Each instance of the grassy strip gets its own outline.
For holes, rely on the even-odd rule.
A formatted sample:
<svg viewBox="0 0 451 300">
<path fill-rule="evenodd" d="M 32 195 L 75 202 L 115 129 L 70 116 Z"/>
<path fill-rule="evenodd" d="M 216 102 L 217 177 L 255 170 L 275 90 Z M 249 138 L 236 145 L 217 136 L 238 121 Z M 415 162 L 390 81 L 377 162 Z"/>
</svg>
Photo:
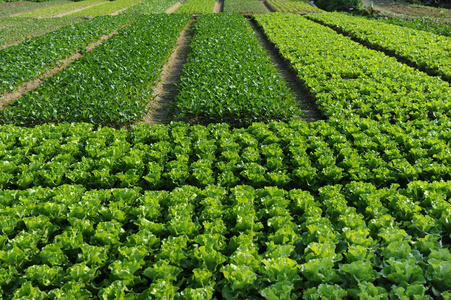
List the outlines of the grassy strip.
<svg viewBox="0 0 451 300">
<path fill-rule="evenodd" d="M 329 117 L 348 118 L 354 115 L 391 122 L 402 122 L 420 119 L 425 120 L 431 120 L 450 115 L 451 101 L 451 90 L 448 83 L 437 77 L 433 77 L 398 62 L 395 58 L 387 56 L 380 52 L 369 49 L 353 41 L 349 38 L 338 34 L 332 29 L 308 20 L 299 15 L 281 14 L 275 13 L 267 16 L 263 15 L 254 16 L 264 29 L 269 38 L 279 49 L 282 55 L 291 62 L 299 77 L 316 97 L 321 110 Z"/>
<path fill-rule="evenodd" d="M 4 7 L 0 8 L 0 17 L 12 16 L 13 15 L 25 13 L 32 11 L 43 9 L 48 7 L 61 5 L 71 3 L 69 0 L 49 0 L 51 1 L 35 2 L 22 2 L 8 3 L 8 7 Z"/>
<path fill-rule="evenodd" d="M 293 13 L 300 12 L 320 12 L 324 11 L 319 8 L 313 6 L 306 2 L 302 0 L 266 0 L 268 4 L 272 6 L 277 12 Z"/>
<path fill-rule="evenodd" d="M 123 12 L 126 14 L 147 14 L 162 13 L 179 1 L 177 0 L 145 0 L 141 3 L 136 5 Z"/>
<path fill-rule="evenodd" d="M 26 41 L 18 45 L 1 50 L 0 61 L 0 94 L 13 90 L 21 84 L 46 73 L 51 68 L 55 67 L 58 63 L 58 61 L 79 51 L 83 51 L 88 44 L 100 38 L 101 36 L 109 33 L 115 29 L 128 22 L 130 18 L 126 17 L 117 18 L 111 17 L 101 17 L 71 25 L 52 32 Z"/>
<path fill-rule="evenodd" d="M 196 14 L 213 13 L 216 1 L 214 0 L 186 0 L 181 7 L 177 9 L 175 13 L 181 13 Z"/>
<path fill-rule="evenodd" d="M 370 45 L 383 50 L 387 50 L 398 56 L 413 62 L 421 68 L 433 70 L 436 74 L 451 82 L 451 38 L 437 35 L 427 32 L 384 23 L 376 20 L 370 20 L 341 13 L 330 13 L 332 14 L 316 15 L 309 16 L 309 18 L 323 23 L 333 28 L 337 28 L 352 35 Z"/>
<path fill-rule="evenodd" d="M 75 17 L 76 18 L 63 18 L 41 19 L 33 19 L 29 22 L 24 23 L 2 29 L 0 31 L 0 50 L 6 46 L 10 46 L 21 42 L 34 37 L 39 36 L 66 26 L 80 22 L 83 19 Z M 20 18 L 13 17 L 16 19 L 29 19 L 27 18 Z"/>
<path fill-rule="evenodd" d="M 185 26 L 189 18 L 187 15 L 166 15 L 162 14 L 143 17 L 131 25 L 123 29 L 119 33 L 60 72 L 50 78 L 39 88 L 27 94 L 2 111 L 0 115 L 0 122 L 30 126 L 50 122 L 89 122 L 102 125 L 121 126 L 136 122 L 146 111 L 146 106 L 153 96 L 150 88 L 158 78 L 161 68 L 171 53 L 181 31 Z M 99 17 L 111 21 L 121 17 Z"/>
<path fill-rule="evenodd" d="M 81 9 L 90 6 L 104 2 L 106 1 L 104 0 L 83 0 L 85 1 L 72 2 L 64 5 L 52 7 L 47 8 L 27 13 L 22 14 L 19 16 L 30 17 L 42 17 L 44 18 L 49 17 L 53 17 L 62 14 L 70 12 L 77 9 Z"/>
<path fill-rule="evenodd" d="M 260 1 L 258 0 L 225 0 L 224 3 L 224 12 L 231 13 L 265 13 L 267 12 Z"/>
<path fill-rule="evenodd" d="M 177 99 L 177 117 L 203 123 L 216 122 L 228 122 L 236 126 L 246 126 L 257 121 L 286 120 L 297 117 L 302 114 L 296 106 L 296 102 L 278 73 L 273 67 L 269 56 L 261 47 L 247 20 L 243 16 L 236 14 L 208 14 L 198 18 L 194 26 L 195 34 L 191 44 L 192 50 L 184 67 Z"/>
<path fill-rule="evenodd" d="M 66 15 L 69 16 L 97 16 L 108 15 L 115 12 L 141 2 L 143 0 L 117 0 L 113 1 L 110 1 L 106 3 L 96 6 L 80 11 Z"/>
</svg>

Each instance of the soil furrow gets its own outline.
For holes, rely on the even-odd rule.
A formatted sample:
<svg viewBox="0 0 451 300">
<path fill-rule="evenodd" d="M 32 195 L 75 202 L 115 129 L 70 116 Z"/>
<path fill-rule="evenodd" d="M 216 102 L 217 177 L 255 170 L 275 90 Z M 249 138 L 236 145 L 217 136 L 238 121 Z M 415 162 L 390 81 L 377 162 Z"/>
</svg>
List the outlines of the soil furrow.
<svg viewBox="0 0 451 300">
<path fill-rule="evenodd" d="M 169 14 L 170 14 L 176 11 L 182 4 L 181 0 L 180 2 L 175 3 L 174 5 L 167 9 L 164 13 Z"/>
<path fill-rule="evenodd" d="M 172 54 L 162 69 L 159 82 L 155 85 L 152 88 L 155 99 L 150 101 L 148 105 L 149 111 L 143 118 L 143 119 L 134 125 L 145 123 L 156 124 L 169 124 L 173 119 L 171 115 L 171 107 L 175 102 L 175 98 L 178 92 L 177 85 L 180 81 L 183 65 L 186 63 L 189 51 L 189 41 L 191 40 L 193 33 L 192 27 L 194 20 L 191 20 L 181 33 L 176 46 Z"/>
<path fill-rule="evenodd" d="M 0 96 L 0 109 L 2 109 L 9 104 L 14 101 L 20 98 L 27 93 L 37 88 L 48 78 L 56 74 L 62 70 L 68 67 L 75 59 L 80 59 L 83 55 L 80 53 L 76 53 L 69 57 L 62 60 L 59 65 L 53 68 L 46 73 L 40 77 L 24 83 L 20 85 L 17 89 L 11 92 L 6 93 Z M 88 52 L 92 50 L 113 36 L 117 34 L 119 30 L 131 24 L 132 22 L 122 26 L 118 29 L 108 34 L 101 37 L 96 41 L 86 46 L 85 48 Z"/>
<path fill-rule="evenodd" d="M 224 0 L 217 0 L 215 4 L 215 6 L 213 12 L 214 13 L 219 13 L 223 12 L 224 6 Z"/>
<path fill-rule="evenodd" d="M 318 107 L 315 101 L 315 96 L 306 89 L 294 70 L 291 65 L 291 63 L 282 57 L 276 48 L 268 39 L 261 28 L 253 18 L 251 18 L 250 22 L 261 44 L 261 46 L 270 56 L 274 67 L 277 69 L 290 90 L 298 101 L 298 106 L 303 112 L 302 119 L 308 122 L 313 122 L 325 119 Z"/>
<path fill-rule="evenodd" d="M 262 3 L 262 4 L 268 12 L 276 12 L 277 10 L 265 0 L 264 0 L 260 2 Z"/>
</svg>

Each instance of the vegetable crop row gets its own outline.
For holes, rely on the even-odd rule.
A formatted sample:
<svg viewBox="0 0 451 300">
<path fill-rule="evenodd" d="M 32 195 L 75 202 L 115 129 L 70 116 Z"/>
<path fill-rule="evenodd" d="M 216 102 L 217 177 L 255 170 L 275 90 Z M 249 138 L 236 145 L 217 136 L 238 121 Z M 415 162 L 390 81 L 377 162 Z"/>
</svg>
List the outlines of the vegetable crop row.
<svg viewBox="0 0 451 300">
<path fill-rule="evenodd" d="M 272 7 L 278 12 L 292 13 L 297 12 L 321 12 L 322 10 L 318 8 L 313 6 L 306 2 L 302 0 L 266 0 L 268 4 Z"/>
<path fill-rule="evenodd" d="M 111 1 L 89 8 L 76 12 L 66 15 L 69 16 L 99 16 L 108 15 L 118 11 L 125 8 L 129 7 L 142 1 L 143 0 L 114 0 L 116 1 Z"/>
<path fill-rule="evenodd" d="M 225 0 L 224 3 L 224 12 L 231 13 L 266 13 L 267 11 L 259 0 Z"/>
<path fill-rule="evenodd" d="M 259 189 L 239 184 L 231 190 L 216 186 L 208 186 L 202 189 L 191 186 L 178 187 L 170 191 L 141 191 L 137 189 L 112 189 L 86 191 L 83 187 L 64 185 L 54 189 L 38 187 L 22 191 L 0 190 L 0 295 L 6 299 L 43 298 L 65 299 L 69 296 L 79 299 L 100 298 L 169 299 L 262 299 L 314 299 L 318 297 L 359 298 L 369 295 L 383 299 L 415 296 L 422 299 L 432 299 L 441 296 L 450 297 L 451 254 L 449 250 L 449 238 L 451 204 L 447 201 L 451 196 L 450 182 L 430 183 L 415 181 L 406 190 L 395 187 L 376 189 L 371 184 L 351 183 L 345 186 L 323 186 L 316 197 L 306 191 L 295 189 L 289 191 L 269 186 Z"/>
<path fill-rule="evenodd" d="M 309 90 L 315 94 L 318 104 L 326 116 L 338 118 L 349 118 L 356 115 L 366 118 L 390 122 L 402 122 L 421 119 L 426 120 L 433 120 L 449 115 L 451 104 L 451 90 L 448 83 L 437 77 L 432 77 L 404 64 L 397 62 L 395 58 L 387 56 L 380 52 L 369 49 L 353 41 L 349 38 L 338 34 L 333 30 L 297 15 L 276 13 L 264 15 L 256 15 L 255 18 L 262 27 L 269 38 L 276 46 L 283 57 L 290 61 L 298 76 Z"/>
<path fill-rule="evenodd" d="M 47 80 L 38 88 L 25 95 L 0 112 L 0 122 L 4 124 L 33 125 L 51 122 L 55 123 L 64 122 L 85 122 L 113 126 L 120 126 L 133 123 L 141 118 L 147 111 L 146 106 L 153 97 L 151 87 L 158 78 L 161 68 L 171 53 L 182 30 L 189 20 L 189 16 L 185 15 L 168 16 L 164 15 L 149 15 L 138 19 L 135 23 L 121 30 L 117 34 L 78 60 L 74 61 L 71 65 Z M 122 17 L 118 19 L 128 19 Z"/>
<path fill-rule="evenodd" d="M 234 14 L 209 14 L 198 18 L 194 26 L 194 36 L 191 43 L 191 50 L 187 62 L 184 66 L 176 102 L 176 113 L 179 118 L 188 119 L 201 123 L 220 122 L 228 122 L 237 126 L 245 126 L 257 121 L 286 120 L 299 116 L 301 113 L 294 98 L 282 80 L 280 75 L 273 66 L 269 56 L 260 46 L 258 40 L 252 31 L 249 23 L 242 15 Z"/>
<path fill-rule="evenodd" d="M 202 14 L 213 13 L 216 2 L 215 0 L 188 0 L 182 3 L 184 4 L 179 8 L 177 9 L 175 13 L 199 14 Z"/>
<path fill-rule="evenodd" d="M 25 13 L 18 16 L 23 17 L 39 17 L 44 18 L 53 17 L 70 12 L 74 10 L 86 8 L 93 5 L 97 5 L 101 3 L 106 2 L 105 0 L 82 0 L 84 1 L 71 2 L 61 5 L 49 7 L 38 10 Z"/>
<path fill-rule="evenodd" d="M 4 49 L 0 51 L 0 95 L 8 91 L 14 90 L 21 84 L 46 73 L 50 69 L 56 66 L 61 59 L 68 57 L 78 51 L 83 51 L 88 44 L 99 39 L 101 36 L 109 33 L 131 20 L 129 17 L 101 17 L 67 26 L 47 34 L 26 41 L 15 46 Z M 74 19 L 68 19 L 69 22 Z"/>
<path fill-rule="evenodd" d="M 26 40 L 37 36 L 42 35 L 66 26 L 77 23 L 84 19 L 78 18 L 62 18 L 42 19 L 24 18 L 12 17 L 9 19 L 15 19 L 24 21 L 24 22 L 15 24 L 12 26 L 0 29 L 0 49 L 22 42 Z"/>
<path fill-rule="evenodd" d="M 308 18 L 318 21 L 333 28 L 337 28 L 346 33 L 348 33 L 370 45 L 384 50 L 388 50 L 398 56 L 413 62 L 421 68 L 431 69 L 445 80 L 451 81 L 451 38 L 427 32 L 399 26 L 384 23 L 377 20 L 369 20 L 365 18 L 352 16 L 341 13 L 333 13 L 331 14 L 325 14 L 308 16 Z"/>
<path fill-rule="evenodd" d="M 301 122 L 261 124 L 256 123 L 248 128 L 231 130 L 228 125 L 192 126 L 176 123 L 166 126 L 137 125 L 130 132 L 108 128 L 93 130 L 93 125 L 83 124 L 70 124 L 38 126 L 34 129 L 11 126 L 1 126 L 0 173 L 0 189 L 24 189 L 36 186 L 55 187 L 65 184 L 78 184 L 88 189 L 124 187 L 140 187 L 144 189 L 169 189 L 188 184 L 202 188 L 208 185 L 217 185 L 230 188 L 242 183 L 258 188 L 269 185 L 287 189 L 298 188 L 315 192 L 324 185 L 346 184 L 352 181 L 370 183 L 379 189 L 398 183 L 403 189 L 412 181 L 449 181 L 451 164 L 449 122 L 430 124 L 426 122 L 411 123 L 399 126 L 362 119 L 345 122 L 316 122 L 312 125 Z"/>
<path fill-rule="evenodd" d="M 173 5 L 180 1 L 176 0 L 145 0 L 141 3 L 136 5 L 123 12 L 126 14 L 147 14 L 162 13 L 164 12 Z"/>
</svg>

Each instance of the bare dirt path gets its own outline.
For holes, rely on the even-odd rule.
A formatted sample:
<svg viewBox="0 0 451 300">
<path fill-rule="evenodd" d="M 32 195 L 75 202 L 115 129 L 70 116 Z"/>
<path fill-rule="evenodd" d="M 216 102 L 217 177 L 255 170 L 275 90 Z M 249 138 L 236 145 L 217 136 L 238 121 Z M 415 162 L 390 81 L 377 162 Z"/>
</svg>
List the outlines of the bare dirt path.
<svg viewBox="0 0 451 300">
<path fill-rule="evenodd" d="M 37 88 L 48 78 L 56 74 L 62 70 L 70 65 L 75 59 L 80 59 L 83 55 L 80 53 L 75 53 L 75 54 L 65 59 L 61 60 L 59 64 L 40 77 L 24 83 L 21 85 L 14 91 L 3 94 L 0 98 L 0 109 L 2 109 L 9 104 L 14 101 L 20 98 L 27 93 Z M 96 41 L 86 46 L 86 51 L 91 51 L 102 43 L 118 33 L 119 30 L 131 24 L 131 23 L 119 27 L 119 29 L 101 37 Z"/>
<path fill-rule="evenodd" d="M 303 83 L 298 78 L 290 63 L 283 58 L 273 44 L 268 39 L 254 19 L 250 19 L 250 22 L 260 42 L 261 46 L 270 56 L 274 67 L 277 69 L 290 90 L 297 100 L 299 105 L 298 106 L 303 112 L 302 119 L 308 122 L 313 122 L 324 119 L 322 114 L 316 105 L 314 96 L 304 88 Z"/>
<path fill-rule="evenodd" d="M 52 17 L 62 17 L 70 14 L 73 13 L 85 10 L 86 9 L 100 5 L 105 3 L 107 2 L 102 2 L 100 3 L 94 4 L 89 6 L 73 10 L 68 12 L 62 13 L 58 15 Z"/>
<path fill-rule="evenodd" d="M 218 13 L 223 12 L 224 6 L 224 0 L 217 0 L 214 7 L 213 13 Z"/>
<path fill-rule="evenodd" d="M 191 40 L 193 33 L 192 26 L 194 21 L 192 20 L 181 33 L 176 46 L 172 54 L 169 58 L 167 63 L 163 67 L 160 77 L 160 81 L 153 87 L 152 86 L 153 94 L 157 97 L 148 104 L 149 111 L 143 118 L 143 119 L 134 125 L 145 123 L 156 124 L 169 124 L 172 120 L 172 116 L 170 115 L 171 107 L 175 102 L 175 97 L 177 96 L 178 90 L 176 85 L 180 82 L 180 78 L 182 74 L 182 66 L 186 63 L 189 51 L 189 41 Z"/>
<path fill-rule="evenodd" d="M 164 13 L 169 14 L 170 14 L 176 11 L 182 4 L 181 2 L 178 2 L 176 3 L 165 11 Z"/>
</svg>

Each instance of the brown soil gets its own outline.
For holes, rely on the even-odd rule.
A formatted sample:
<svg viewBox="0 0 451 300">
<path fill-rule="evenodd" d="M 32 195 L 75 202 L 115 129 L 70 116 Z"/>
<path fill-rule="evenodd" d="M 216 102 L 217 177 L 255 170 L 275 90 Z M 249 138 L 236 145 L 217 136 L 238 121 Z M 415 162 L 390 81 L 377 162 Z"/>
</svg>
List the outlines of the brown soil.
<svg viewBox="0 0 451 300">
<path fill-rule="evenodd" d="M 115 12 L 110 14 L 110 16 L 113 16 L 118 15 L 122 12 L 136 5 L 142 3 L 140 2 L 135 4 L 134 4 L 125 8 L 119 10 Z"/>
<path fill-rule="evenodd" d="M 217 0 L 215 4 L 215 6 L 213 12 L 214 13 L 218 13 L 223 12 L 224 4 L 224 0 Z"/>
<path fill-rule="evenodd" d="M 60 17 L 71 14 L 71 13 L 75 13 L 89 8 L 92 7 L 94 7 L 105 3 L 107 2 L 103 2 L 95 4 L 89 6 L 77 9 L 67 12 L 54 16 L 55 17 Z"/>
<path fill-rule="evenodd" d="M 153 93 L 156 96 L 154 100 L 150 101 L 148 105 L 149 111 L 143 118 L 143 119 L 134 125 L 145 123 L 156 124 L 168 124 L 172 121 L 171 110 L 171 105 L 175 103 L 175 98 L 178 92 L 177 85 L 180 81 L 183 65 L 186 63 L 189 51 L 189 41 L 192 37 L 192 27 L 193 21 L 191 21 L 182 32 L 177 42 L 177 45 L 167 62 L 163 67 L 160 77 L 160 81 L 152 87 Z"/>
<path fill-rule="evenodd" d="M 176 3 L 165 11 L 164 13 L 169 14 L 170 14 L 176 11 L 182 4 L 181 2 L 178 2 Z"/>
<path fill-rule="evenodd" d="M 46 79 L 56 74 L 62 70 L 70 65 L 74 60 L 82 57 L 82 54 L 76 53 L 70 57 L 61 60 L 59 64 L 55 67 L 40 77 L 24 83 L 17 88 L 17 90 L 3 94 L 0 98 L 0 109 L 2 109 L 9 104 L 14 101 L 20 98 L 27 93 L 35 89 L 41 85 Z M 98 40 L 85 47 L 88 52 L 92 50 L 114 35 L 118 33 L 118 29 L 108 34 L 103 36 Z M 129 25 L 130 23 L 120 27 L 122 28 Z"/>
<path fill-rule="evenodd" d="M 260 42 L 262 48 L 270 55 L 273 65 L 279 72 L 282 78 L 286 83 L 287 86 L 295 97 L 298 102 L 298 106 L 303 112 L 302 119 L 308 122 L 313 122 L 324 119 L 324 118 L 315 102 L 315 98 L 304 86 L 293 69 L 290 63 L 281 56 L 279 52 L 275 47 L 268 39 L 263 32 L 263 31 L 258 25 L 255 20 L 251 19 L 250 22 Z"/>
</svg>

